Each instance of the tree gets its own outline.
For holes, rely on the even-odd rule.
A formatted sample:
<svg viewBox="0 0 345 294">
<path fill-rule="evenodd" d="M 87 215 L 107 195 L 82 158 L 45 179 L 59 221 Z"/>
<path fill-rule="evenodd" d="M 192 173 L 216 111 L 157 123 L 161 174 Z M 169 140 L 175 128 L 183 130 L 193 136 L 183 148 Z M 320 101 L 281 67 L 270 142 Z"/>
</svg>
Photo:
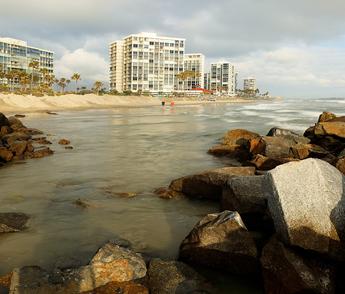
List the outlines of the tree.
<svg viewBox="0 0 345 294">
<path fill-rule="evenodd" d="M 76 90 L 78 93 L 78 81 L 82 80 L 81 79 L 81 77 L 79 73 L 74 73 L 71 78 L 71 80 L 74 80 L 76 84 Z"/>
<path fill-rule="evenodd" d="M 35 71 L 39 69 L 39 62 L 35 60 L 33 60 L 29 63 L 28 67 L 32 69 L 31 72 L 31 79 L 30 90 L 32 90 L 33 83 L 34 81 L 34 77 Z"/>
<path fill-rule="evenodd" d="M 94 91 L 96 91 L 99 96 L 100 94 L 100 92 L 103 86 L 103 83 L 100 81 L 96 81 L 93 86 Z"/>
<path fill-rule="evenodd" d="M 55 82 L 60 88 L 62 93 L 64 93 L 65 89 L 68 83 L 69 84 L 70 82 L 71 81 L 65 78 L 59 78 L 61 79 L 56 79 Z"/>
</svg>

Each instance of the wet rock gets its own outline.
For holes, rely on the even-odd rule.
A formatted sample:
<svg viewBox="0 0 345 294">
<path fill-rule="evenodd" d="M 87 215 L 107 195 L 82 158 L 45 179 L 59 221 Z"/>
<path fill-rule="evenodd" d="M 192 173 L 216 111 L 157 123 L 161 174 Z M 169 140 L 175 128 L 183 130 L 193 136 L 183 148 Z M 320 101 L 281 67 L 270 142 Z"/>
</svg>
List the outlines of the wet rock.
<svg viewBox="0 0 345 294">
<path fill-rule="evenodd" d="M 223 187 L 227 181 L 233 176 L 246 175 L 255 175 L 255 167 L 223 167 L 225 168 L 220 168 L 206 171 L 200 174 L 193 175 L 180 178 L 172 181 L 169 187 L 171 190 L 182 193 L 188 197 L 195 198 L 217 200 L 221 199 L 222 191 Z"/>
<path fill-rule="evenodd" d="M 252 214 L 254 213 L 265 214 L 267 207 L 264 190 L 266 177 L 264 176 L 238 176 L 228 180 L 223 190 L 221 205 L 222 210 L 226 210 L 237 211 L 241 216 L 244 214 Z"/>
<path fill-rule="evenodd" d="M 273 169 L 278 166 L 285 163 L 293 161 L 297 161 L 297 159 L 291 158 L 281 158 L 275 159 L 269 158 L 260 154 L 257 154 L 252 160 L 248 162 L 248 164 L 253 166 L 257 169 L 259 170 L 266 171 Z"/>
<path fill-rule="evenodd" d="M 5 144 L 10 145 L 17 141 L 27 141 L 31 139 L 31 136 L 25 133 L 21 132 L 15 132 L 8 134 L 2 137 L 2 140 Z"/>
<path fill-rule="evenodd" d="M 149 294 L 149 290 L 143 285 L 137 283 L 131 282 L 121 282 L 123 283 L 115 282 L 111 282 L 103 286 L 96 288 L 95 289 L 91 291 L 83 292 L 83 294 L 118 294 L 116 293 L 123 294 Z"/>
<path fill-rule="evenodd" d="M 310 258 L 298 254 L 291 249 L 286 248 L 282 243 L 276 240 L 276 238 L 272 238 L 268 244 L 264 247 L 260 261 L 262 268 L 266 293 L 294 294 L 301 293 L 313 293 L 328 294 L 335 293 L 335 284 L 334 280 L 335 270 L 333 266 L 329 265 L 322 261 L 318 260 L 314 257 Z"/>
<path fill-rule="evenodd" d="M 345 149 L 344 149 L 339 153 L 338 158 L 340 158 L 345 157 Z"/>
<path fill-rule="evenodd" d="M 189 266 L 181 262 L 175 261 L 165 261 L 158 259 L 153 259 L 150 263 L 148 270 L 148 274 L 149 286 L 152 294 L 164 294 L 179 293 L 183 294 L 192 293 L 214 293 L 210 286 L 206 283 L 205 279 L 201 276 Z"/>
<path fill-rule="evenodd" d="M 43 132 L 37 129 L 33 128 L 27 128 L 23 129 L 19 129 L 18 131 L 20 131 L 26 134 L 31 136 L 38 135 L 42 135 L 43 133 Z"/>
<path fill-rule="evenodd" d="M 165 187 L 161 187 L 154 190 L 153 193 L 159 196 L 160 198 L 165 199 L 173 199 L 180 198 L 184 197 L 183 193 L 174 191 L 174 190 Z"/>
<path fill-rule="evenodd" d="M 70 141 L 66 139 L 63 139 L 59 140 L 58 144 L 63 145 L 69 145 L 70 143 Z"/>
<path fill-rule="evenodd" d="M 14 117 L 18 118 L 22 118 L 26 117 L 26 115 L 20 114 L 15 114 Z"/>
<path fill-rule="evenodd" d="M 0 213 L 0 233 L 4 233 L 15 232 L 21 231 L 25 229 L 25 225 L 30 217 L 23 213 L 17 213 L 11 212 L 9 213 Z"/>
<path fill-rule="evenodd" d="M 341 121 L 337 121 L 331 120 L 333 121 L 324 122 L 320 123 L 315 126 L 314 133 L 317 136 L 334 136 L 340 138 L 345 139 L 345 122 Z"/>
<path fill-rule="evenodd" d="M 73 150 L 74 149 L 73 146 L 65 146 L 65 149 L 68 150 Z"/>
<path fill-rule="evenodd" d="M 319 117 L 318 121 L 319 123 L 322 122 L 326 122 L 332 120 L 336 118 L 336 115 L 330 112 L 323 112 Z"/>
<path fill-rule="evenodd" d="M 4 126 L 10 126 L 9 122 L 7 118 L 4 114 L 0 112 L 0 128 Z"/>
<path fill-rule="evenodd" d="M 3 126 L 1 127 L 0 128 L 0 137 L 11 133 L 12 131 L 12 129 L 8 126 Z"/>
<path fill-rule="evenodd" d="M 238 145 L 233 146 L 227 145 L 223 145 L 219 144 L 221 145 L 216 145 L 212 147 L 208 150 L 208 153 L 213 155 L 216 156 L 228 156 L 237 157 L 241 156 L 243 152 L 242 148 Z"/>
<path fill-rule="evenodd" d="M 243 129 L 234 129 L 236 130 L 231 130 L 226 133 L 223 139 L 223 144 L 226 145 L 237 146 L 235 145 L 242 146 L 247 146 L 248 142 L 250 139 L 260 137 L 260 135 L 250 131 Z"/>
<path fill-rule="evenodd" d="M 50 115 L 58 115 L 58 113 L 49 111 L 45 112 Z"/>
<path fill-rule="evenodd" d="M 0 277 L 0 293 L 9 293 L 11 283 L 12 273 L 13 272 L 9 273 Z"/>
<path fill-rule="evenodd" d="M 0 147 L 0 161 L 8 162 L 12 160 L 13 157 L 13 153 L 11 151 L 4 147 Z"/>
<path fill-rule="evenodd" d="M 13 116 L 9 117 L 8 119 L 10 126 L 13 130 L 17 130 L 20 129 L 25 128 L 25 127 L 21 121 L 17 118 Z"/>
<path fill-rule="evenodd" d="M 296 143 L 304 144 L 308 144 L 310 141 L 309 139 L 296 133 L 291 131 L 291 130 L 286 129 L 278 128 L 275 127 L 270 130 L 267 135 L 269 137 L 283 137 L 286 139 L 288 139 L 293 141 Z"/>
<path fill-rule="evenodd" d="M 115 192 L 112 194 L 123 198 L 132 198 L 138 196 L 138 193 L 134 192 Z"/>
<path fill-rule="evenodd" d="M 341 157 L 340 160 L 339 158 L 336 164 L 336 168 L 340 171 L 345 175 L 345 157 Z"/>
<path fill-rule="evenodd" d="M 270 137 L 266 136 L 268 137 L 262 137 L 262 139 L 264 143 L 264 152 L 261 154 L 263 155 L 270 158 L 275 159 L 288 158 L 292 157 L 291 154 L 290 149 L 298 144 L 295 140 L 287 137 L 278 136 L 276 137 Z"/>
<path fill-rule="evenodd" d="M 83 208 L 88 208 L 92 207 L 92 205 L 86 201 L 79 198 L 80 199 L 78 199 L 73 203 L 77 206 Z"/>
<path fill-rule="evenodd" d="M 276 231 L 281 239 L 287 244 L 300 247 L 307 250 L 311 250 L 322 254 L 326 254 L 336 259 L 345 260 L 344 248 L 342 244 L 345 240 L 345 180 L 343 175 L 335 168 L 322 160 L 316 159 L 307 159 L 302 161 L 285 164 L 278 167 L 268 173 L 267 180 L 266 196 L 268 200 L 269 211 L 273 219 Z"/>
<path fill-rule="evenodd" d="M 27 142 L 25 141 L 21 141 L 13 143 L 10 146 L 10 151 L 12 151 L 14 155 L 18 157 L 19 156 L 23 155 L 27 148 Z"/>
<path fill-rule="evenodd" d="M 36 138 L 32 138 L 32 142 L 33 140 L 34 142 L 35 143 L 43 145 L 50 145 L 53 143 L 51 142 L 50 141 L 45 138 L 47 137 L 38 137 Z"/>
<path fill-rule="evenodd" d="M 92 259 L 89 265 L 80 268 L 73 273 L 74 278 L 73 279 L 78 281 L 80 291 L 90 291 L 96 288 L 107 284 L 111 282 L 127 282 L 143 278 L 146 276 L 146 267 L 145 262 L 141 255 L 135 253 L 129 249 L 121 247 L 112 243 L 108 243 L 101 247 L 97 253 Z"/>
<path fill-rule="evenodd" d="M 184 240 L 180 247 L 180 259 L 188 263 L 199 264 L 228 271 L 239 274 L 251 273 L 256 272 L 258 268 L 257 259 L 258 252 L 253 238 L 243 223 L 240 216 L 237 212 L 225 211 L 218 214 L 210 214 L 205 217 L 198 223 Z"/>
<path fill-rule="evenodd" d="M 33 152 L 29 153 L 25 153 L 26 158 L 42 158 L 53 154 L 55 152 L 48 147 L 41 147 L 43 148 L 35 149 Z"/>
</svg>

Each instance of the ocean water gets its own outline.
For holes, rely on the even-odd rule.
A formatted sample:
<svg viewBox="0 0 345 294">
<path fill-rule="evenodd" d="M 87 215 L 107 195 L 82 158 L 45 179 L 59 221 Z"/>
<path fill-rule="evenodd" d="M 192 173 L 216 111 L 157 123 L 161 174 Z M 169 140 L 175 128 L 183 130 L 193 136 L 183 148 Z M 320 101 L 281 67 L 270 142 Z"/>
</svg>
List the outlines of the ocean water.
<svg viewBox="0 0 345 294">
<path fill-rule="evenodd" d="M 168 185 L 171 179 L 232 163 L 227 160 L 210 156 L 206 152 L 228 129 L 243 128 L 265 135 L 272 126 L 287 128 L 301 133 L 316 121 L 321 111 L 331 111 L 345 116 L 345 99 L 316 99 L 295 99 L 247 104 L 217 104 L 167 107 L 133 108 L 63 112 L 56 116 L 44 114 L 30 114 L 22 120 L 27 126 L 39 128 L 49 134 L 48 139 L 54 142 L 55 155 L 43 159 L 29 160 L 24 164 L 16 164 L 0 169 L 0 212 L 23 212 L 30 215 L 28 229 L 19 233 L 0 235 L 0 273 L 4 274 L 15 267 L 26 265 L 39 265 L 50 270 L 57 266 L 69 266 L 86 263 L 100 246 L 110 239 L 121 238 L 129 240 L 137 251 L 164 258 L 176 258 L 179 244 L 203 215 L 219 210 L 217 203 L 186 200 L 163 200 L 151 193 L 155 188 Z M 220 279 L 226 284 L 226 293 L 262 293 L 260 285 L 241 278 L 227 276 Z M 61 138 L 70 139 L 75 150 L 66 150 L 56 143 Z M 122 198 L 112 194 L 118 192 L 136 192 L 139 196 L 132 198 Z M 74 205 L 78 198 L 86 201 L 92 206 L 86 209 Z"/>
</svg>

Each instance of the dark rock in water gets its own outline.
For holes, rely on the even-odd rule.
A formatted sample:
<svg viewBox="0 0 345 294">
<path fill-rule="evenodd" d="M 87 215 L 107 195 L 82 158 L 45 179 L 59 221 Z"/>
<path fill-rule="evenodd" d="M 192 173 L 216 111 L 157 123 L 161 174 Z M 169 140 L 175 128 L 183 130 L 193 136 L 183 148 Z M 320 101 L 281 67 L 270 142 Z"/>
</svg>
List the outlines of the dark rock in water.
<svg viewBox="0 0 345 294">
<path fill-rule="evenodd" d="M 8 134 L 2 137 L 2 140 L 5 144 L 10 145 L 15 142 L 18 141 L 27 141 L 31 139 L 31 136 L 22 132 L 15 132 Z"/>
<path fill-rule="evenodd" d="M 4 126 L 10 126 L 9 122 L 7 118 L 4 114 L 0 112 L 0 128 Z"/>
<path fill-rule="evenodd" d="M 22 128 L 26 128 L 25 127 L 21 121 L 17 118 L 13 116 L 9 117 L 8 119 L 10 126 L 13 130 L 17 130 Z"/>
<path fill-rule="evenodd" d="M 289 136 L 293 137 L 295 136 L 299 137 L 300 135 L 296 133 L 291 131 L 292 130 L 284 129 L 275 127 L 270 129 L 266 136 L 274 136 L 272 137 L 279 136 Z"/>
<path fill-rule="evenodd" d="M 314 251 L 338 260 L 345 260 L 345 177 L 335 168 L 329 164 L 319 159 L 308 159 L 299 162 L 295 162 L 282 165 L 269 172 L 267 175 L 266 197 L 268 201 L 269 210 L 275 225 L 275 229 L 281 239 L 288 245 L 297 246 L 304 249 Z"/>
<path fill-rule="evenodd" d="M 0 162 L 3 161 L 3 162 L 7 162 L 11 161 L 13 157 L 13 153 L 11 151 L 4 147 L 0 147 Z"/>
<path fill-rule="evenodd" d="M 242 146 L 236 145 L 233 146 L 229 145 L 224 145 L 220 144 L 212 147 L 208 150 L 208 153 L 213 155 L 216 156 L 223 156 L 238 157 L 242 157 L 247 154 L 241 147 Z"/>
<path fill-rule="evenodd" d="M 266 180 L 265 176 L 238 176 L 228 180 L 223 190 L 222 199 L 222 210 L 226 210 L 237 211 L 240 215 L 247 214 L 256 213 L 265 214 L 267 207 L 264 190 L 264 181 Z"/>
<path fill-rule="evenodd" d="M 22 118 L 26 117 L 26 115 L 20 114 L 15 114 L 14 117 L 18 118 Z"/>
<path fill-rule="evenodd" d="M 222 194 L 222 190 L 225 184 L 231 177 L 241 175 L 255 175 L 255 167 L 223 167 L 225 168 L 220 168 L 206 171 L 200 174 L 193 175 L 180 178 L 172 181 L 169 187 L 171 190 L 182 193 L 188 197 L 195 198 L 216 200 L 220 199 Z"/>
<path fill-rule="evenodd" d="M 130 282 L 111 282 L 103 286 L 96 288 L 91 291 L 83 292 L 83 294 L 118 294 L 116 293 L 123 294 L 149 294 L 149 291 L 147 287 L 138 283 Z"/>
<path fill-rule="evenodd" d="M 148 281 L 151 294 L 165 294 L 178 293 L 182 294 L 193 293 L 215 293 L 214 291 L 202 276 L 195 271 L 190 267 L 182 262 L 174 261 L 165 261 L 158 259 L 153 259 L 150 263 L 148 270 Z"/>
<path fill-rule="evenodd" d="M 12 212 L 8 213 L 0 213 L 0 233 L 4 233 L 15 232 L 21 231 L 25 229 L 25 225 L 29 219 L 29 218 L 30 217 L 23 213 L 17 213 Z"/>
<path fill-rule="evenodd" d="M 44 148 L 36 149 L 32 152 L 28 153 L 26 151 L 25 156 L 27 158 L 42 158 L 46 156 L 52 155 L 55 152 L 48 147 L 42 147 Z"/>
<path fill-rule="evenodd" d="M 324 112 L 319 116 L 318 123 L 322 122 L 326 122 L 332 120 L 336 118 L 336 115 L 330 112 Z"/>
<path fill-rule="evenodd" d="M 68 150 L 73 150 L 74 149 L 73 146 L 65 146 L 65 149 Z"/>
<path fill-rule="evenodd" d="M 59 140 L 58 144 L 63 145 L 69 145 L 70 143 L 70 141 L 66 139 L 63 139 Z"/>
<path fill-rule="evenodd" d="M 80 199 L 77 199 L 74 203 L 75 205 L 80 207 L 83 208 L 89 208 L 93 206 L 86 201 L 79 198 Z"/>
<path fill-rule="evenodd" d="M 19 142 L 15 142 L 10 145 L 10 149 L 13 153 L 15 156 L 19 156 L 23 155 L 27 148 L 27 142 L 25 141 L 17 141 Z"/>
<path fill-rule="evenodd" d="M 32 142 L 33 140 L 34 142 L 35 143 L 43 145 L 50 145 L 53 143 L 51 142 L 50 141 L 45 138 L 47 137 L 38 137 L 36 138 L 32 138 Z"/>
<path fill-rule="evenodd" d="M 0 277 L 0 293 L 2 294 L 9 293 L 10 289 L 12 274 L 13 273 L 9 273 Z"/>
<path fill-rule="evenodd" d="M 159 196 L 160 198 L 165 199 L 175 199 L 184 197 L 183 193 L 175 191 L 171 189 L 165 187 L 161 187 L 154 190 L 153 193 Z"/>
<path fill-rule="evenodd" d="M 58 115 L 58 113 L 49 111 L 45 112 L 50 115 Z"/>
<path fill-rule="evenodd" d="M 309 293 L 313 293 L 328 294 L 335 293 L 335 267 L 320 260 L 314 257 L 312 258 L 300 255 L 292 250 L 287 248 L 280 242 L 275 239 L 277 238 L 272 238 L 264 248 L 260 259 L 262 268 L 266 293 L 281 293 L 286 294 Z"/>
<path fill-rule="evenodd" d="M 210 214 L 205 217 L 198 223 L 184 240 L 180 247 L 180 259 L 188 263 L 199 264 L 228 271 L 239 274 L 255 273 L 258 269 L 258 262 L 257 258 L 258 254 L 254 239 L 243 223 L 240 216 L 237 212 L 225 211 L 218 214 Z"/>
</svg>

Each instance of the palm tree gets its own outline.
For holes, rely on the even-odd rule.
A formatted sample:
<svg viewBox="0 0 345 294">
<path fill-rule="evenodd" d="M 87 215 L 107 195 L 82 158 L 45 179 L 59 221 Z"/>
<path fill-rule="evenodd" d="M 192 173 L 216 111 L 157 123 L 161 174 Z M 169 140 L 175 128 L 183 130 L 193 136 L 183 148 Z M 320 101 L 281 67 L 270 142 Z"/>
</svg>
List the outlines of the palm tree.
<svg viewBox="0 0 345 294">
<path fill-rule="evenodd" d="M 99 95 L 101 90 L 103 86 L 103 83 L 100 81 L 96 81 L 93 86 L 94 89 L 97 93 Z"/>
<path fill-rule="evenodd" d="M 64 91 L 67 85 L 70 81 L 65 78 L 60 78 L 60 80 L 58 79 L 55 80 L 55 82 L 60 88 L 62 93 L 64 93 Z"/>
<path fill-rule="evenodd" d="M 78 81 L 82 80 L 81 79 L 81 77 L 79 73 L 74 73 L 71 78 L 71 80 L 74 80 L 76 84 L 76 90 L 78 93 Z"/>
<path fill-rule="evenodd" d="M 32 69 L 31 74 L 31 79 L 30 90 L 32 90 L 32 88 L 34 80 L 34 76 L 35 70 L 38 70 L 39 68 L 39 62 L 35 60 L 33 60 L 29 63 L 28 67 Z"/>
</svg>

